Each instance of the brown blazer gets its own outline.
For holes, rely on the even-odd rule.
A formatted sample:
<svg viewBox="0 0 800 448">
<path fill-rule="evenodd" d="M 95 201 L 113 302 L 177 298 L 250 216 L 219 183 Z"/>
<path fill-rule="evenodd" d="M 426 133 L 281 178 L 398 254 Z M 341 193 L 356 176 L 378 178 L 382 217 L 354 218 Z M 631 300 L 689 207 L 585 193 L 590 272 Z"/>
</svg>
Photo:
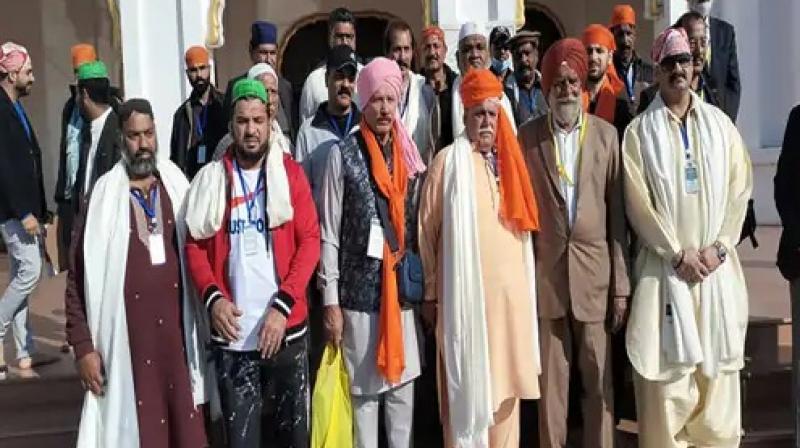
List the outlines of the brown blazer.
<svg viewBox="0 0 800 448">
<path fill-rule="evenodd" d="M 618 138 L 615 128 L 602 119 L 586 114 L 587 128 L 578 169 L 576 212 L 573 228 L 569 228 L 566 205 L 560 187 L 560 180 L 557 172 L 552 134 L 549 129 L 546 116 L 530 121 L 519 129 L 519 138 L 538 203 L 540 230 L 534 236 L 539 318 L 554 319 L 565 317 L 570 312 L 578 320 L 584 322 L 600 322 L 606 318 L 609 300 L 630 295 L 627 234 L 624 207 L 622 169 Z"/>
</svg>

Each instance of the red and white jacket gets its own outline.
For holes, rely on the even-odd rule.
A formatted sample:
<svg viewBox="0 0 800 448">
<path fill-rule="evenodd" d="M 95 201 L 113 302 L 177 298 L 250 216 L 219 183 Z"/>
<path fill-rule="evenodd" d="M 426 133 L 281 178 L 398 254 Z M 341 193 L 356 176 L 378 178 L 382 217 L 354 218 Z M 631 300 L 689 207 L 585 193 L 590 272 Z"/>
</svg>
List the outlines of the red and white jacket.
<svg viewBox="0 0 800 448">
<path fill-rule="evenodd" d="M 288 318 L 284 342 L 289 343 L 303 336 L 307 330 L 308 305 L 306 290 L 320 257 L 320 234 L 318 218 L 308 181 L 301 166 L 288 155 L 284 155 L 284 164 L 288 178 L 293 210 L 293 219 L 269 231 L 277 275 L 278 289 L 271 306 Z M 191 277 L 209 312 L 217 299 L 233 300 L 228 279 L 228 262 L 231 245 L 227 229 L 230 218 L 231 190 L 234 172 L 232 152 L 228 151 L 223 159 L 226 172 L 226 203 L 223 225 L 213 237 L 197 240 L 187 234 L 186 255 Z M 269 265 L 264 269 L 273 269 Z"/>
</svg>

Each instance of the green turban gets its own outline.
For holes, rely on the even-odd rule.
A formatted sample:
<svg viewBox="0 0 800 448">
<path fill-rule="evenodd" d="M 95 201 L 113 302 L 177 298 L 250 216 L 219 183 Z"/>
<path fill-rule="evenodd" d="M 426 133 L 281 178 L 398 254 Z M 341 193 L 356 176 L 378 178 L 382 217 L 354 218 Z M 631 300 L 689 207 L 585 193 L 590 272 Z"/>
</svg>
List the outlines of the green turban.
<svg viewBox="0 0 800 448">
<path fill-rule="evenodd" d="M 101 61 L 92 61 L 80 65 L 77 70 L 77 78 L 79 81 L 91 79 L 108 78 L 108 72 L 105 64 Z"/>
<path fill-rule="evenodd" d="M 257 98 L 266 104 L 268 104 L 268 95 L 263 85 L 260 81 L 248 79 L 241 79 L 235 83 L 232 92 L 232 105 L 234 105 L 240 100 L 246 98 Z"/>
</svg>

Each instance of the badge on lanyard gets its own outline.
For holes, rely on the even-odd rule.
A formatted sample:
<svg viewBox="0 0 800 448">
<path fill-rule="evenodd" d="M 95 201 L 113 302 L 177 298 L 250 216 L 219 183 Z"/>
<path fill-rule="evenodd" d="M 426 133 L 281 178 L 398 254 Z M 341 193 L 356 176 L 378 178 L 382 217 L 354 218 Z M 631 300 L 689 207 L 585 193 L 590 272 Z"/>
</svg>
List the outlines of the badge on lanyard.
<svg viewBox="0 0 800 448">
<path fill-rule="evenodd" d="M 150 234 L 148 240 L 148 246 L 150 258 L 151 265 L 162 265 L 166 263 L 166 258 L 164 241 L 163 234 Z"/>
<path fill-rule="evenodd" d="M 371 223 L 368 241 L 367 256 L 374 259 L 383 260 L 384 238 L 384 232 L 379 220 L 377 218 L 373 218 Z"/>
<path fill-rule="evenodd" d="M 206 161 L 206 153 L 207 153 L 205 144 L 200 144 L 197 149 L 197 162 L 200 164 L 204 164 Z"/>
<path fill-rule="evenodd" d="M 263 238 L 258 229 L 258 221 L 253 216 L 253 211 L 257 206 L 258 195 L 263 187 L 264 179 L 263 166 L 259 174 L 258 181 L 254 192 L 250 193 L 241 171 L 239 164 L 234 162 L 238 174 L 247 212 L 247 220 L 243 232 L 243 240 L 244 252 L 247 257 L 257 255 L 259 249 L 258 238 Z"/>
<path fill-rule="evenodd" d="M 255 224 L 250 224 L 245 227 L 243 234 L 244 248 L 244 252 L 247 257 L 254 256 L 258 253 L 258 238 L 261 236 L 256 228 Z"/>
<path fill-rule="evenodd" d="M 683 124 L 681 127 L 682 140 L 685 152 L 685 190 L 687 194 L 697 194 L 699 190 L 698 168 L 697 164 L 693 159 L 690 149 L 690 145 L 687 127 Z"/>
</svg>

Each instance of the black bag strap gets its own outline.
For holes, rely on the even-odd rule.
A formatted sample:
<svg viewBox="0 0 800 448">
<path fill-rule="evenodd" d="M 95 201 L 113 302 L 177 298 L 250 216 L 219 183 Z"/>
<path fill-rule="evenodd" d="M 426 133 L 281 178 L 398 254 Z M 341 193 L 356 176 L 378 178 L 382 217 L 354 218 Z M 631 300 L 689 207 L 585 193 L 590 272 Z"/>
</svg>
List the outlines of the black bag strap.
<svg viewBox="0 0 800 448">
<path fill-rule="evenodd" d="M 366 143 L 360 131 L 355 134 L 360 149 L 365 161 L 369 175 L 370 183 L 375 198 L 377 211 L 379 220 L 384 232 L 384 236 L 392 252 L 397 252 L 399 249 L 398 239 L 390 218 L 388 200 L 383 194 L 378 187 L 371 169 L 371 161 L 369 153 L 366 149 Z"/>
</svg>

